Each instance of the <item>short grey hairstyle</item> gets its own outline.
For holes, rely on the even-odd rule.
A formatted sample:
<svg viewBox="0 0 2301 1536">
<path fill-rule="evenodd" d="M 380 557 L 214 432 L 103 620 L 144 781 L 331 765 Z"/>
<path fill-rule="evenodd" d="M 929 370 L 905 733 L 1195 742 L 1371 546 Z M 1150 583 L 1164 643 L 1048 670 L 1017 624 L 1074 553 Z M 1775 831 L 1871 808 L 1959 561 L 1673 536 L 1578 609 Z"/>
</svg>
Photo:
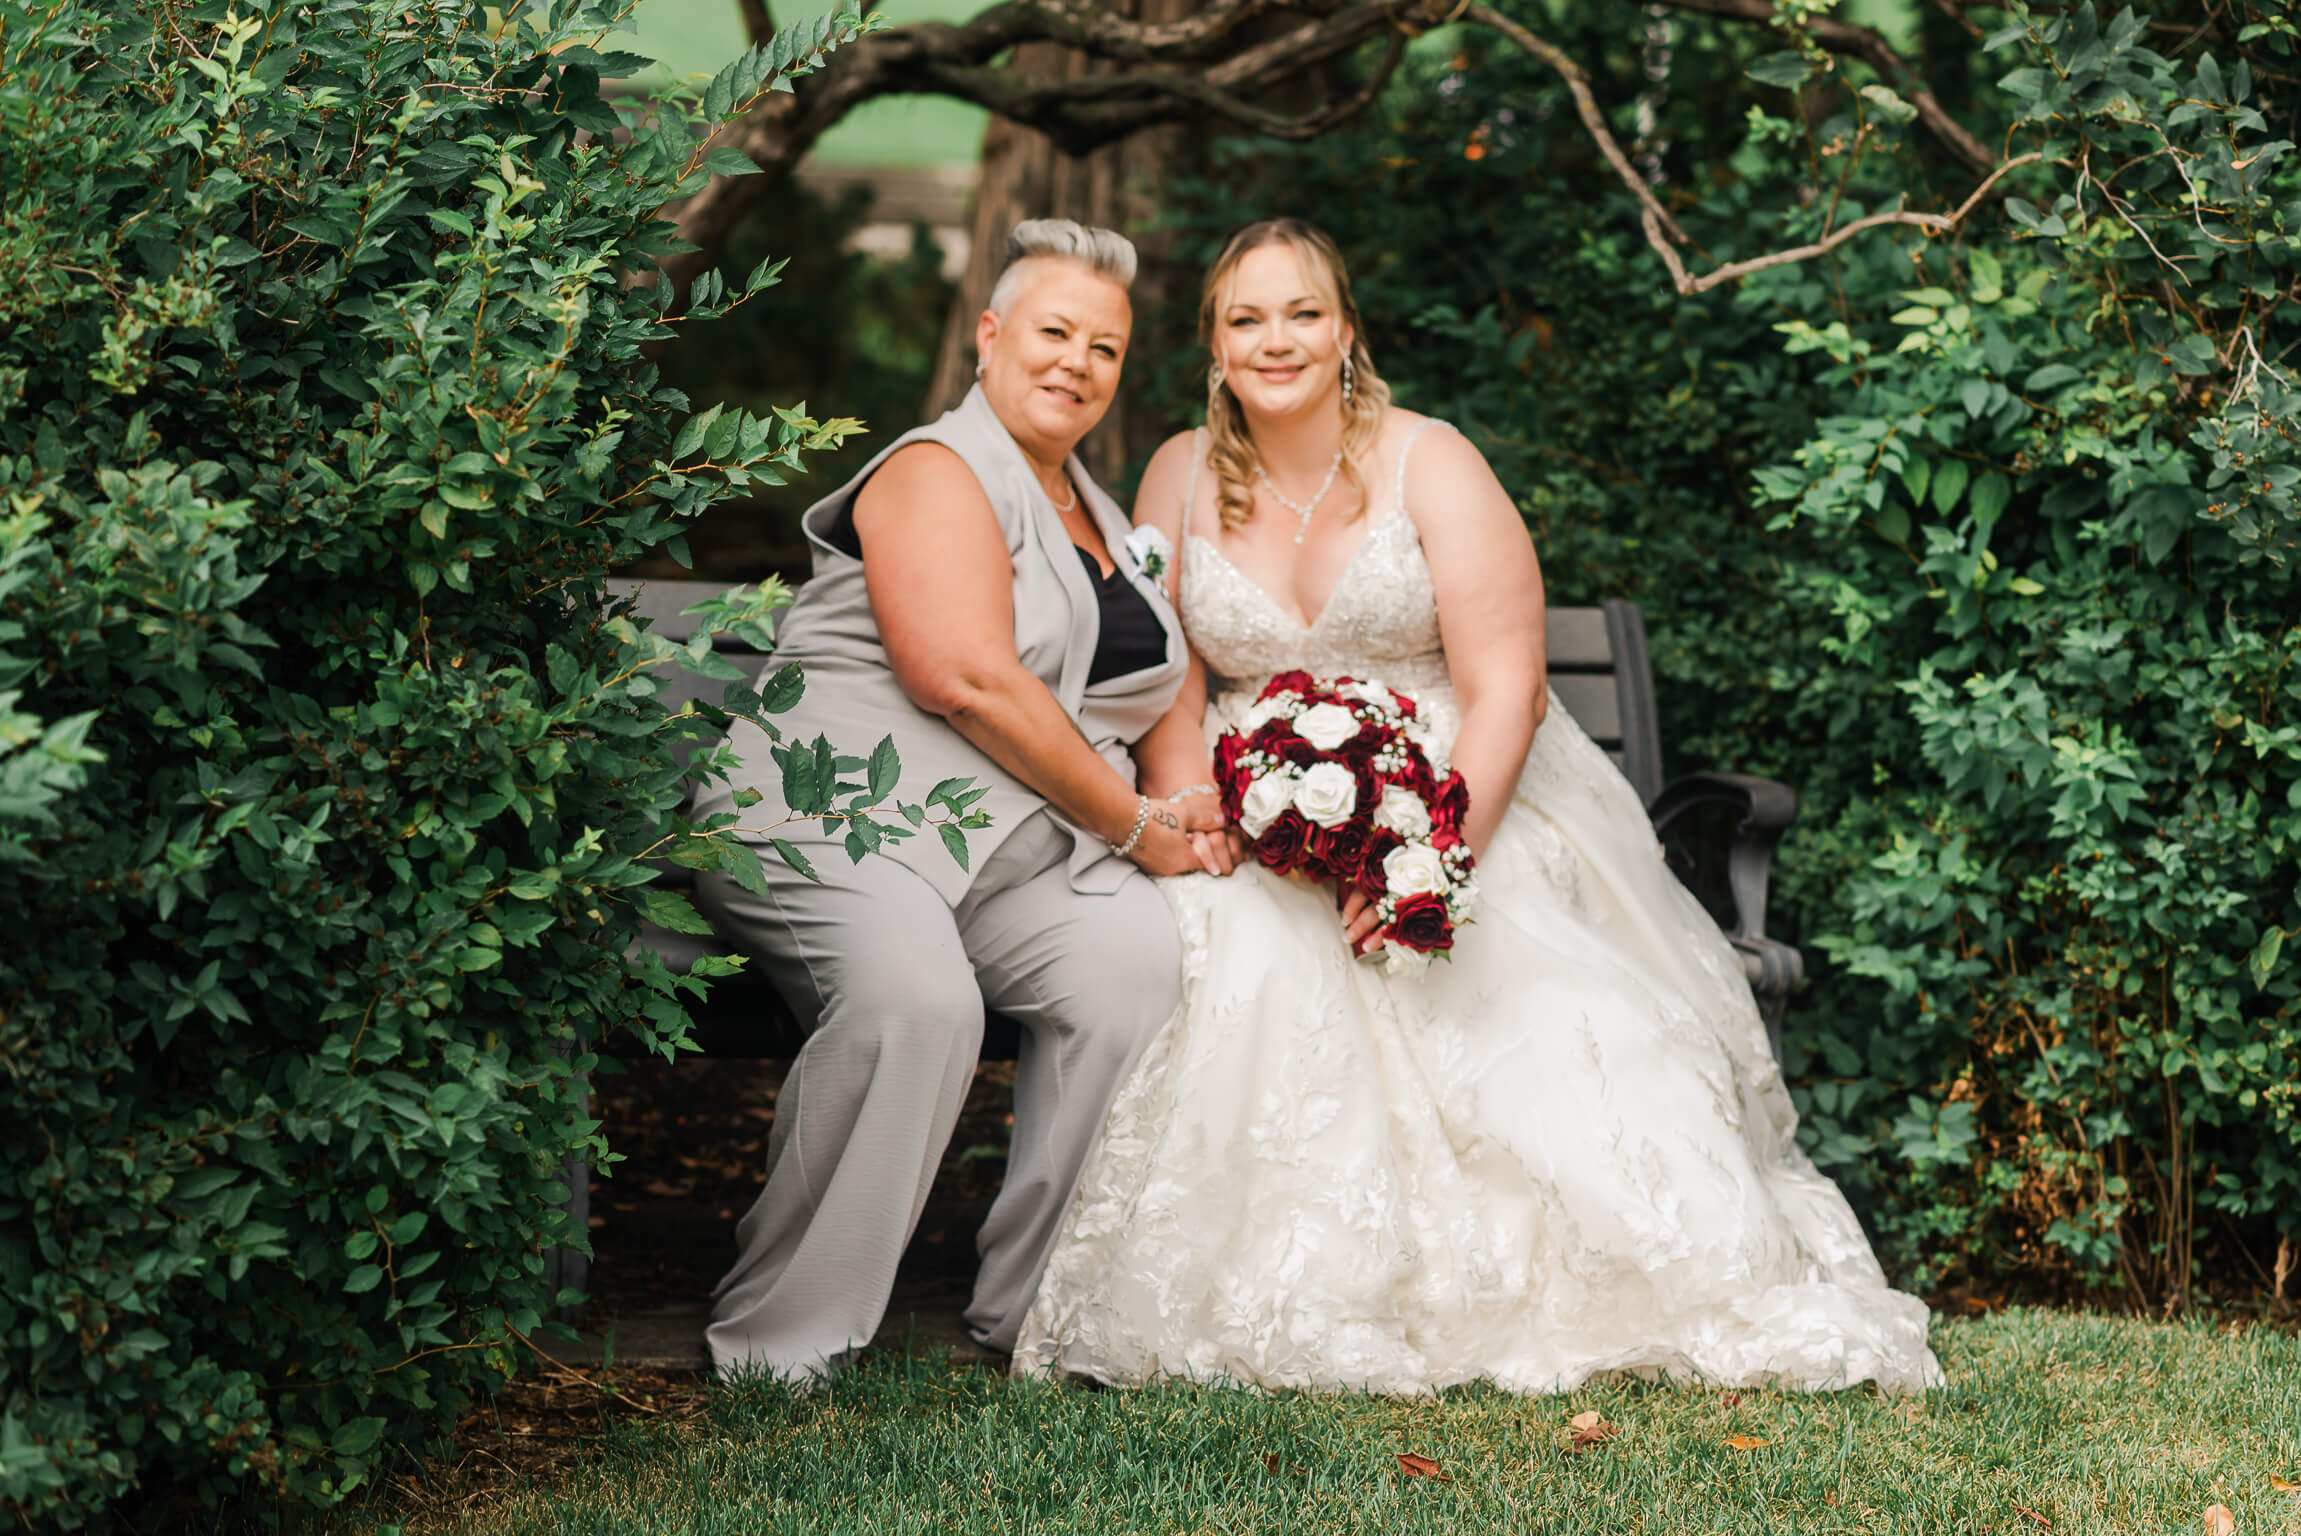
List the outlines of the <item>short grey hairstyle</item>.
<svg viewBox="0 0 2301 1536">
<path fill-rule="evenodd" d="M 1004 318 L 1020 293 L 1025 263 L 1038 258 L 1058 258 L 1076 261 L 1124 289 L 1130 287 L 1138 268 L 1137 250 L 1124 235 L 1107 228 L 1085 226 L 1069 219 L 1032 219 L 1014 225 L 1006 244 L 1006 260 L 989 298 L 988 309 Z"/>
</svg>

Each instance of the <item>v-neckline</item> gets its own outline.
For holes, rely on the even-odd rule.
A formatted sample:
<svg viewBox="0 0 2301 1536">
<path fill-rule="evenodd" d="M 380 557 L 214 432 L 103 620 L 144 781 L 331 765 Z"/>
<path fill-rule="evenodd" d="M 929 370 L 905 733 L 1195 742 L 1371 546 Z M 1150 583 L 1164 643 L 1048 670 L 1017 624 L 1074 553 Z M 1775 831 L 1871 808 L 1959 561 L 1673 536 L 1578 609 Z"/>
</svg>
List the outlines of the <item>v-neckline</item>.
<svg viewBox="0 0 2301 1536">
<path fill-rule="evenodd" d="M 1239 579 L 1256 592 L 1275 613 L 1303 635 L 1315 632 L 1354 573 L 1361 556 L 1391 521 L 1404 514 L 1403 506 L 1394 506 L 1389 512 L 1371 522 L 1345 562 L 1317 613 L 1307 623 L 1298 618 L 1269 590 L 1239 567 L 1211 540 L 1196 532 L 1188 535 L 1233 572 Z"/>
</svg>

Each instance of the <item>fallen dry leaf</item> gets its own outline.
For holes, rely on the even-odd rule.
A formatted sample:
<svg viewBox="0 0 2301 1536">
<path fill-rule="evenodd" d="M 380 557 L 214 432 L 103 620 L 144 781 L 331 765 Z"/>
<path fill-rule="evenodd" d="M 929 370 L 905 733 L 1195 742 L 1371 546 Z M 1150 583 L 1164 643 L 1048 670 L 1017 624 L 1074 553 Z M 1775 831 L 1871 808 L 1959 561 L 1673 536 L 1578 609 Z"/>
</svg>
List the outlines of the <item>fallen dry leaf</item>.
<svg viewBox="0 0 2301 1536">
<path fill-rule="evenodd" d="M 1442 1482 L 1452 1482 L 1451 1477 L 1443 1471 L 1437 1461 L 1414 1453 L 1398 1453 L 1397 1460 L 1403 1476 L 1411 1478 L 1418 1477 L 1432 1478 Z"/>
<path fill-rule="evenodd" d="M 2047 1529 L 2052 1529 L 2052 1523 L 2048 1517 L 2036 1511 L 2016 1503 L 2011 1506 L 2017 1513 Z"/>
<path fill-rule="evenodd" d="M 1266 1454 L 1264 1459 L 1267 1470 L 1273 1475 L 1280 1474 L 1282 1465 L 1279 1458 L 1274 1454 Z M 1289 1464 L 1284 1467 L 1286 1474 L 1299 1477 L 1306 1475 L 1302 1466 Z"/>
<path fill-rule="evenodd" d="M 1767 1439 L 1743 1435 L 1727 1437 L 1724 1443 L 1733 1449 L 1744 1451 L 1765 1447 L 1770 1443 Z"/>
<path fill-rule="evenodd" d="M 1606 1421 L 1598 1411 L 1585 1411 L 1570 1418 L 1568 1422 L 1572 1433 L 1567 1449 L 1569 1454 L 1578 1454 L 1604 1442 L 1619 1433 L 1618 1427 Z"/>
<path fill-rule="evenodd" d="M 2208 1507 L 2203 1513 L 2204 1524 L 2209 1536 L 2233 1536 L 2238 1527 L 2233 1513 L 2224 1505 L 2218 1503 Z"/>
<path fill-rule="evenodd" d="M 2301 1483 L 2272 1473 L 2269 1480 L 2273 1490 L 2288 1493 L 2301 1492 Z"/>
</svg>

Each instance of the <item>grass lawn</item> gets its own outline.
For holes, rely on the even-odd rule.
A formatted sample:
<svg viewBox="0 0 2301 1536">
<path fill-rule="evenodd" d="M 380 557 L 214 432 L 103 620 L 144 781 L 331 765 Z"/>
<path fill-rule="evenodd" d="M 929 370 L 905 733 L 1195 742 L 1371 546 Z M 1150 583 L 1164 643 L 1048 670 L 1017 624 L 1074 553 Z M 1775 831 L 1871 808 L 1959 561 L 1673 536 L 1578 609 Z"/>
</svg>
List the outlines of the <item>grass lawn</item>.
<svg viewBox="0 0 2301 1536">
<path fill-rule="evenodd" d="M 2301 1341 L 2269 1327 L 2162 1326 L 2037 1310 L 1938 1323 L 1934 1337 L 1951 1385 L 1922 1399 L 1889 1401 L 1867 1391 L 1811 1396 L 1614 1385 L 1538 1400 L 1471 1388 L 1432 1401 L 1286 1396 L 1187 1387 L 1121 1393 L 1017 1382 L 941 1360 L 878 1356 L 811 1397 L 771 1388 L 715 1390 L 687 1420 L 612 1420 L 595 1452 L 540 1479 L 459 1488 L 452 1470 L 401 1491 L 407 1532 L 766 1536 L 770 1533 L 1473 1532 L 1733 1533 L 2200 1532 L 2223 1529 L 2205 1511 L 2225 1505 L 2239 1533 L 2301 1532 L 2301 1459 Z M 1617 1432 L 1575 1453 L 1569 1418 L 1594 1409 Z M 1445 1476 L 1408 1475 L 1400 1453 L 1430 1459 Z"/>
</svg>

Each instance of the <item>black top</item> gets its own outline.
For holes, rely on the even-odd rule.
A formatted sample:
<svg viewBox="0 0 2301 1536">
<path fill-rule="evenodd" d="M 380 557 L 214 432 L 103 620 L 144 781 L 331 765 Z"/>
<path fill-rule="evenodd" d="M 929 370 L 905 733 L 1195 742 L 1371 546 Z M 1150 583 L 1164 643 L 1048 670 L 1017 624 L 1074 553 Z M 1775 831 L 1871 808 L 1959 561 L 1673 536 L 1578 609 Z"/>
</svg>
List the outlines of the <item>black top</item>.
<svg viewBox="0 0 2301 1536">
<path fill-rule="evenodd" d="M 1156 615 L 1143 595 L 1115 564 L 1111 574 L 1104 577 L 1092 553 L 1074 544 L 1096 594 L 1100 619 L 1097 642 L 1087 679 L 1088 686 L 1160 665 L 1166 659 L 1166 637 Z M 863 558 L 850 500 L 839 509 L 824 534 L 825 542 L 854 559 Z"/>
<path fill-rule="evenodd" d="M 1088 686 L 1158 666 L 1166 659 L 1166 635 L 1148 601 L 1115 563 L 1108 577 L 1102 574 L 1092 553 L 1074 544 L 1096 590 L 1100 616 L 1098 637 L 1087 680 Z"/>
</svg>

